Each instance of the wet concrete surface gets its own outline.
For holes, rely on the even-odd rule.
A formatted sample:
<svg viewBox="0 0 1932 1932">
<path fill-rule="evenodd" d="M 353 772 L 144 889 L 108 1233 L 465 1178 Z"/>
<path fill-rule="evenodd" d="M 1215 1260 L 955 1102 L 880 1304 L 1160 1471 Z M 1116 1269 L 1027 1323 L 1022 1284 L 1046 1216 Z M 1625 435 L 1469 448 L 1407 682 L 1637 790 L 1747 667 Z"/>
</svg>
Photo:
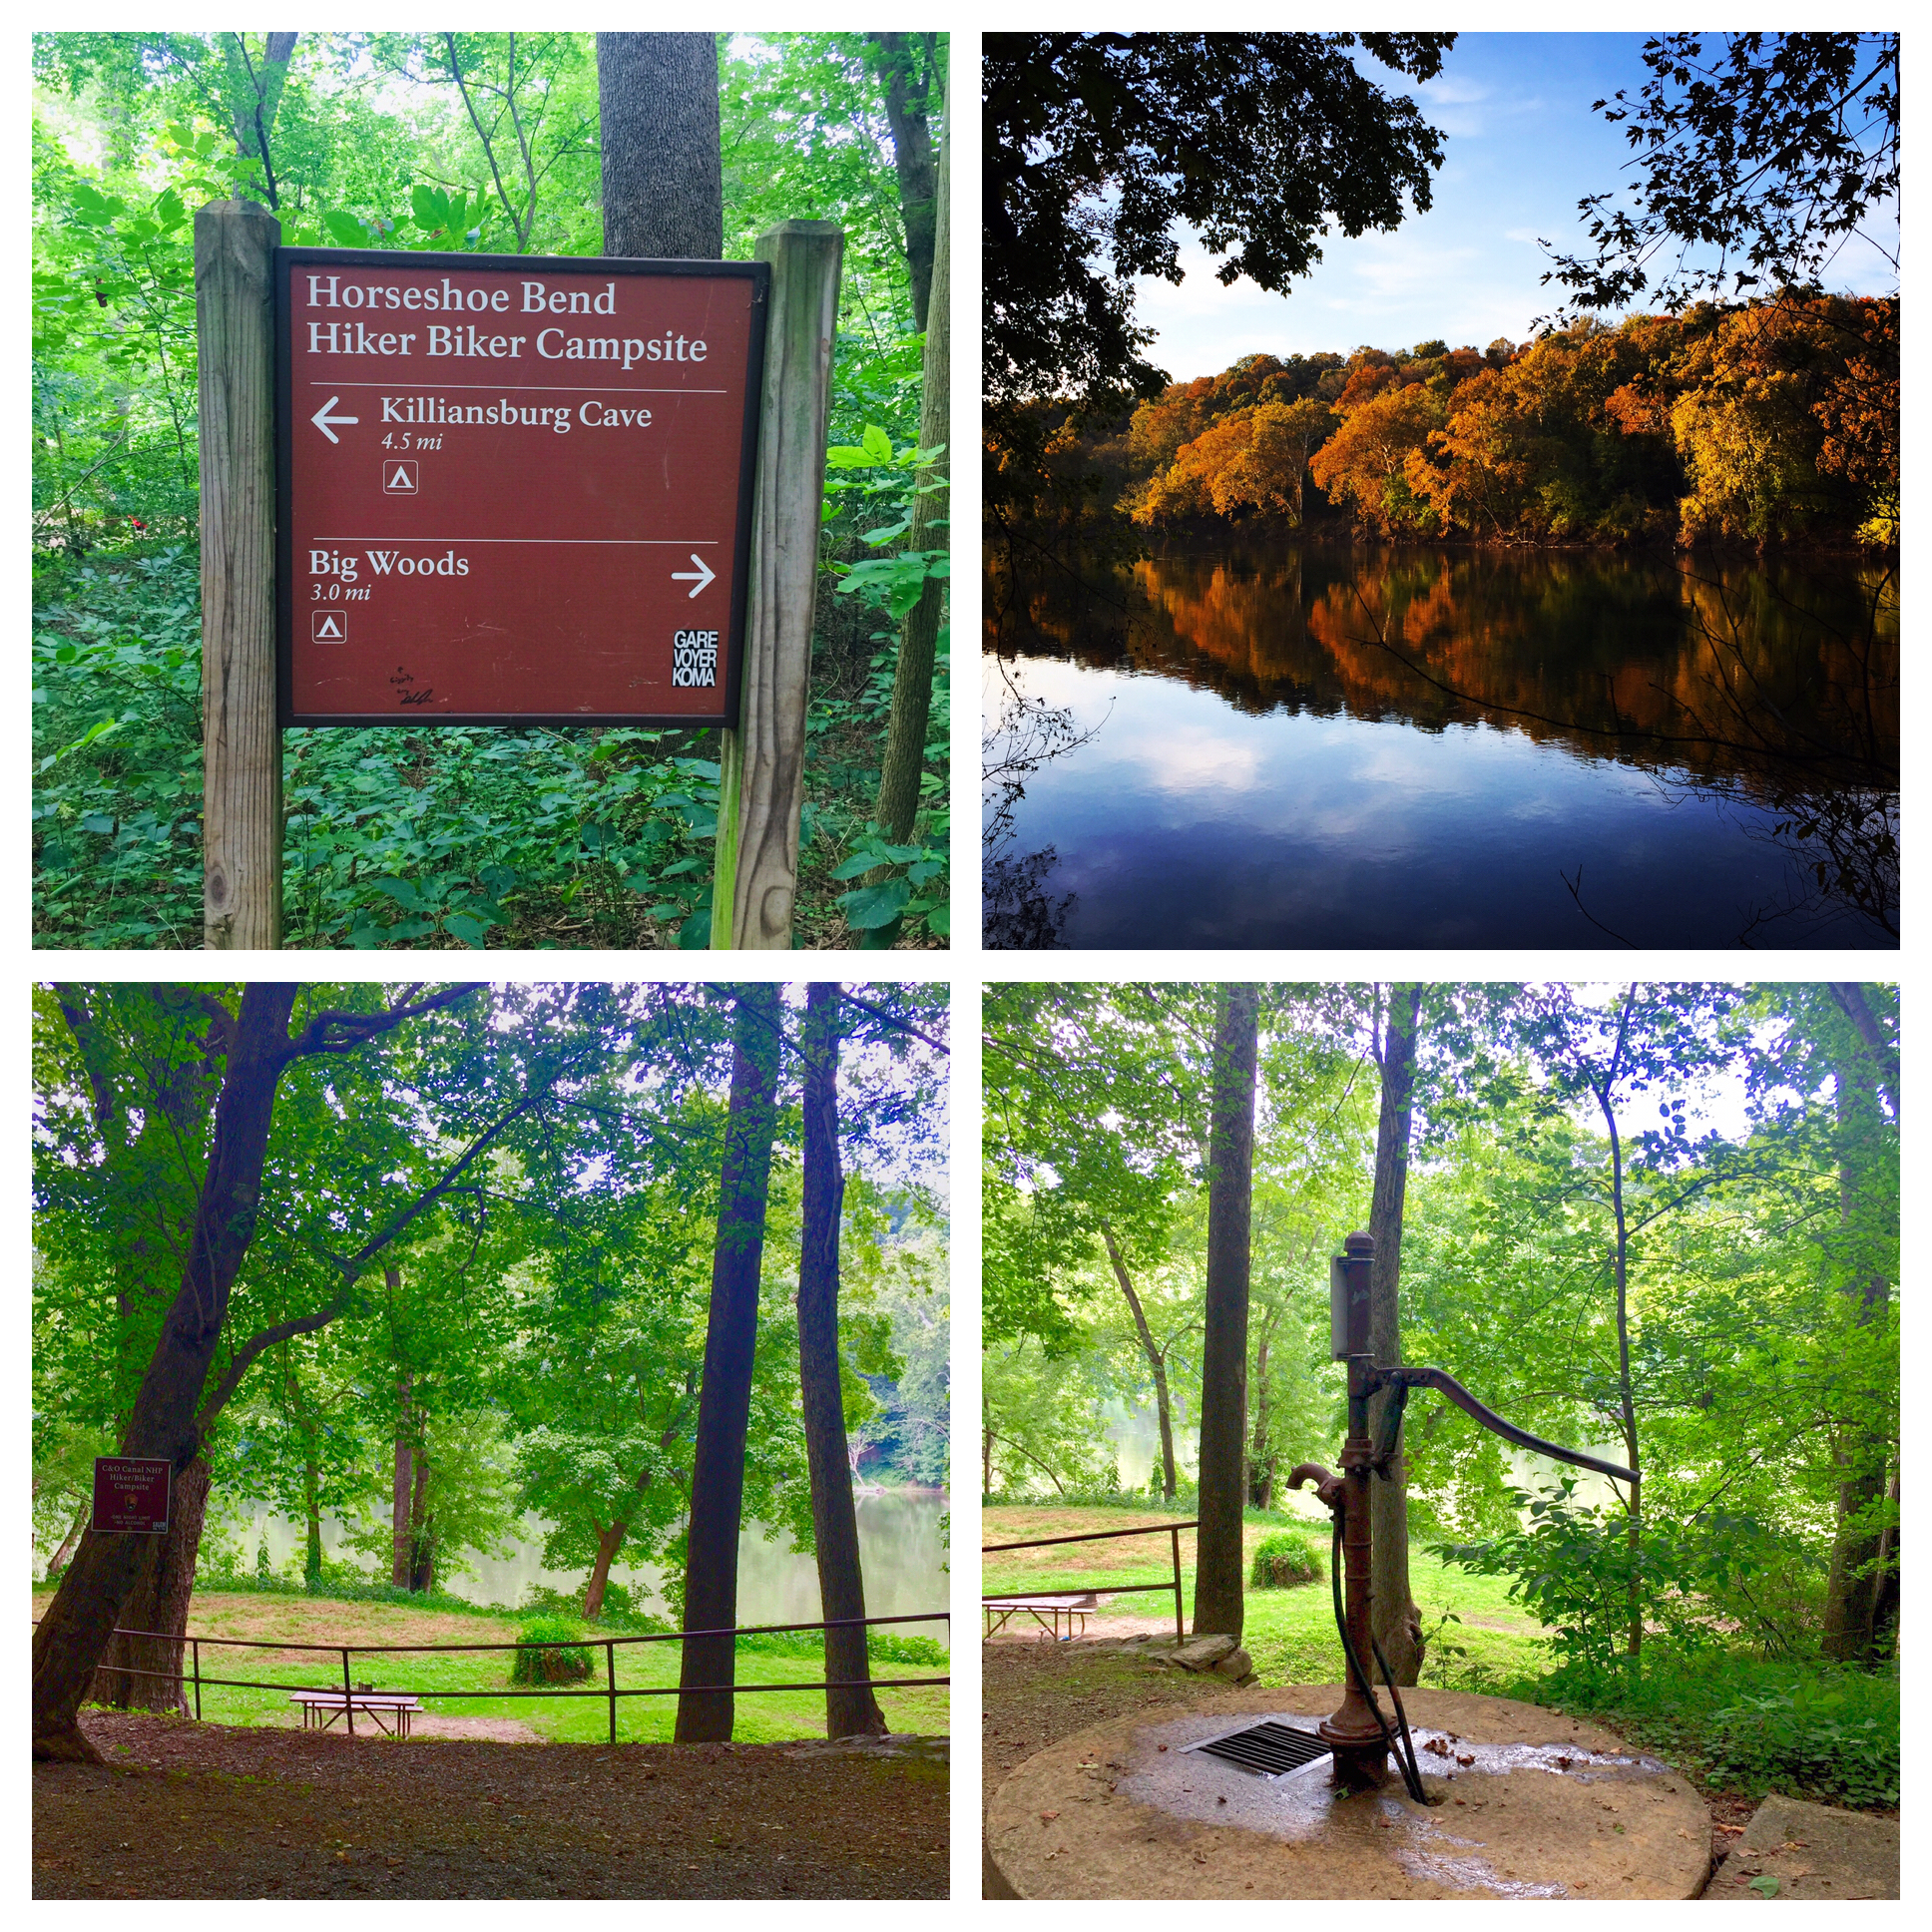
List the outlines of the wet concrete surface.
<svg viewBox="0 0 1932 1932">
<path fill-rule="evenodd" d="M 1507 1699 L 1417 1690 L 1405 1695 L 1428 1804 L 1414 1804 L 1398 1779 L 1377 1793 L 1344 1794 L 1332 1783 L 1327 1759 L 1282 1778 L 1265 1778 L 1192 1747 L 1264 1717 L 1309 1729 L 1340 1701 L 1339 1686 L 1250 1690 L 1182 1712 L 1122 1717 L 1057 1742 L 1020 1765 L 995 1795 L 987 1817 L 987 1849 L 1005 1884 L 1021 1897 L 1275 1897 L 1686 1898 L 1695 1896 L 1708 1872 L 1707 1825 L 1703 1802 L 1681 1775 L 1588 1722 Z"/>
</svg>

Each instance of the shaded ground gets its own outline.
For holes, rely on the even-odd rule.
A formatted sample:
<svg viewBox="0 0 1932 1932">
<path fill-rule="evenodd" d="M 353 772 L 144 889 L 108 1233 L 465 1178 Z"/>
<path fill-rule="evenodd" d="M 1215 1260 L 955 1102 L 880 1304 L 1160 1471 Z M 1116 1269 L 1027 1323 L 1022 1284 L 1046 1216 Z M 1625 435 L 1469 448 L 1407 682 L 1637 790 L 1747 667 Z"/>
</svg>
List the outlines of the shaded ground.
<svg viewBox="0 0 1932 1932">
<path fill-rule="evenodd" d="M 945 1897 L 948 1883 L 948 1774 L 945 1739 L 896 1738 L 883 1745 L 558 1745 L 422 1738 L 407 1743 L 86 1710 L 81 1725 L 108 1765 L 34 1764 L 34 1892 L 36 1897 L 574 1898 Z"/>
</svg>

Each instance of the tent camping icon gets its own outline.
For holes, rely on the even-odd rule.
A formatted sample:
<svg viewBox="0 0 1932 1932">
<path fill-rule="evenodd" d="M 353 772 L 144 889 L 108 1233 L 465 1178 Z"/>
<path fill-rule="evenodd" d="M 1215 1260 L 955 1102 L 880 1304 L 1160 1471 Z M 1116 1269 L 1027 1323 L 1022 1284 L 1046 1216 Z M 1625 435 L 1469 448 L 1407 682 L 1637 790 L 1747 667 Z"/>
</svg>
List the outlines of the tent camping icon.
<svg viewBox="0 0 1932 1932">
<path fill-rule="evenodd" d="M 312 613 L 311 636 L 313 642 L 346 642 L 346 613 L 333 610 L 318 610 Z"/>
<path fill-rule="evenodd" d="M 418 493 L 417 463 L 413 461 L 387 461 L 383 468 L 383 489 L 385 493 L 397 493 L 412 494 Z"/>
</svg>

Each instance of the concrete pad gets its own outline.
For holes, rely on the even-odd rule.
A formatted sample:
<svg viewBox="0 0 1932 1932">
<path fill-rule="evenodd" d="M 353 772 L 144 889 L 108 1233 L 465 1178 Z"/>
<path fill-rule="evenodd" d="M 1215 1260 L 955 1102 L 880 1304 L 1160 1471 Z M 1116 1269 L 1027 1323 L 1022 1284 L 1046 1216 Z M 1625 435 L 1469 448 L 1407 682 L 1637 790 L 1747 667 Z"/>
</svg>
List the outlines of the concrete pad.
<svg viewBox="0 0 1932 1932">
<path fill-rule="evenodd" d="M 1440 1805 L 1416 1806 L 1396 1780 L 1382 1792 L 1341 1797 L 1329 1781 L 1327 1761 L 1274 1781 L 1188 1748 L 1267 1716 L 1309 1728 L 1342 1700 L 1339 1685 L 1239 1690 L 1181 1711 L 1171 1706 L 1121 1717 L 1064 1738 L 1021 1763 L 995 1793 L 986 1818 L 986 1853 L 1002 1886 L 1019 1898 L 1694 1898 L 1709 1872 L 1707 1809 L 1685 1777 L 1592 1723 L 1509 1699 L 1418 1689 L 1403 1693 L 1426 1790 Z"/>
<path fill-rule="evenodd" d="M 1766 1796 L 1711 1881 L 1706 1898 L 1757 1901 L 1766 1895 L 1750 1881 L 1767 1874 L 1778 1880 L 1773 1899 L 1895 1899 L 1899 1897 L 1900 1822 L 1772 1793 Z"/>
</svg>

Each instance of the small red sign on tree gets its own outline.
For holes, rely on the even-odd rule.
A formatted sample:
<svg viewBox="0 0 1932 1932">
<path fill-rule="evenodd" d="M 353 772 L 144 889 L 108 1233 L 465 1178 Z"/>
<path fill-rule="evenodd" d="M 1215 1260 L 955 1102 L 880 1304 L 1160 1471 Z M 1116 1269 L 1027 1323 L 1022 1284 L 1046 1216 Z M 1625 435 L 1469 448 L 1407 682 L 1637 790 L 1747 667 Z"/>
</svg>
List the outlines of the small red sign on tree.
<svg viewBox="0 0 1932 1932">
<path fill-rule="evenodd" d="M 150 1534 L 166 1534 L 169 1524 L 171 1464 L 164 1458 L 99 1457 L 95 1462 L 92 1527 L 95 1532 Z"/>
</svg>

